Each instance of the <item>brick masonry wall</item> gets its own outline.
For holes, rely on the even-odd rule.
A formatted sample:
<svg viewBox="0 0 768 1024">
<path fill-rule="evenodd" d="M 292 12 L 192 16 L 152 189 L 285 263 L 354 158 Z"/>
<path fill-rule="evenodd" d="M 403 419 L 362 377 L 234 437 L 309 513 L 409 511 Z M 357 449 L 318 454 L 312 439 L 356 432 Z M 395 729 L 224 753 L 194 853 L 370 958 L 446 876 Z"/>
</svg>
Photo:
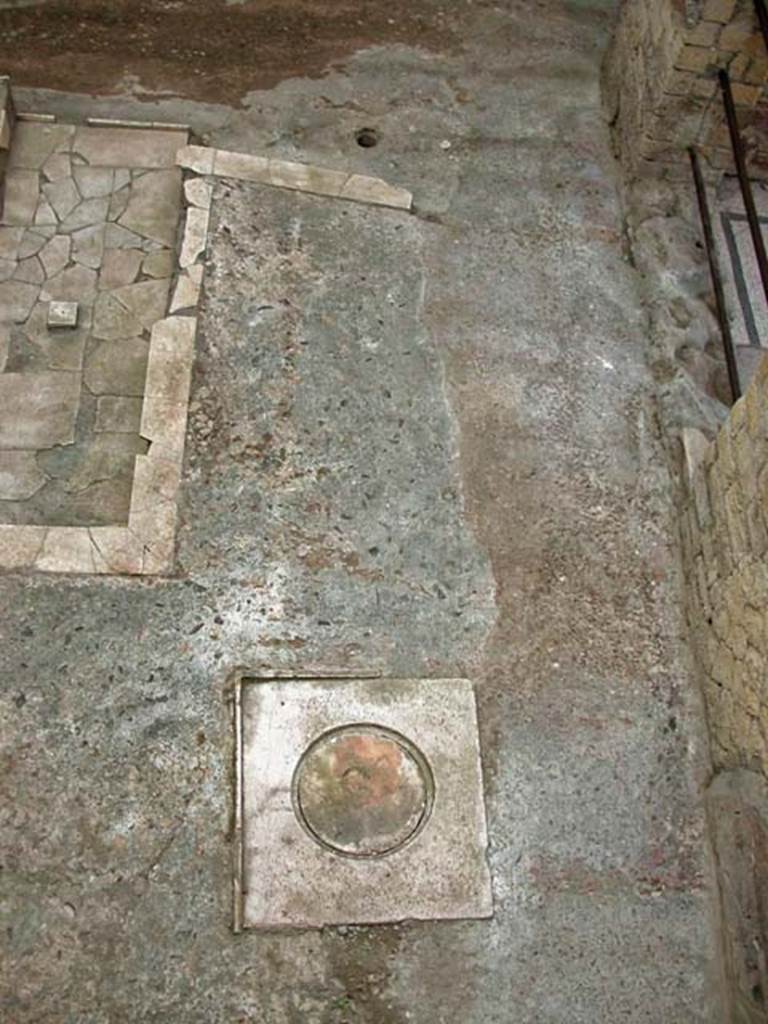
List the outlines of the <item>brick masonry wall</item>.
<svg viewBox="0 0 768 1024">
<path fill-rule="evenodd" d="M 701 667 L 711 742 L 714 776 L 707 798 L 722 899 L 725 959 L 733 997 L 732 1019 L 756 1024 L 767 1020 L 768 1006 L 768 361 L 765 357 L 744 397 L 735 404 L 714 441 L 708 442 L 700 431 L 683 431 L 687 470 L 687 503 L 682 516 L 684 557 L 689 583 L 688 618 Z"/>
<path fill-rule="evenodd" d="M 755 178 L 768 178 L 768 53 L 750 0 L 624 0 L 604 67 L 603 92 L 612 128 L 615 152 L 632 176 L 661 172 L 670 177 L 690 177 L 685 150 L 691 143 L 699 146 L 714 173 L 734 170 L 721 98 L 716 76 L 718 68 L 728 68 L 751 172 Z"/>
</svg>

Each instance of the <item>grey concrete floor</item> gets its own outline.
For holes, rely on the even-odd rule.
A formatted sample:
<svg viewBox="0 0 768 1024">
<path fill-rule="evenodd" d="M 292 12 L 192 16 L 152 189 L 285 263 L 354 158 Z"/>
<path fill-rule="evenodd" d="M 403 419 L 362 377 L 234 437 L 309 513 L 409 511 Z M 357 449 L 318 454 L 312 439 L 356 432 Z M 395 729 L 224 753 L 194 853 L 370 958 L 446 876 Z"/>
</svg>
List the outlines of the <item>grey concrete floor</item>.
<svg viewBox="0 0 768 1024">
<path fill-rule="evenodd" d="M 721 1021 L 716 906 L 701 798 L 709 766 L 702 713 L 684 632 L 672 493 L 657 433 L 638 285 L 624 257 L 612 162 L 599 109 L 598 71 L 613 4 L 545 0 L 537 5 L 468 3 L 450 13 L 461 32 L 455 46 L 386 45 L 351 53 L 320 78 L 287 80 L 230 108 L 172 99 L 144 102 L 18 90 L 20 106 L 188 119 L 213 144 L 367 171 L 414 189 L 415 215 L 235 184 L 218 184 L 194 386 L 176 579 L 151 582 L 5 574 L 0 580 L 5 769 L 3 1018 L 10 1022 L 159 1022 L 592 1024 L 618 1021 L 680 1024 Z M 232 736 L 226 686 L 236 672 L 319 665 L 405 676 L 469 676 L 477 684 L 496 912 L 492 920 L 233 936 L 229 931 Z M 378 146 L 360 149 L 353 133 L 365 124 L 379 130 Z"/>
</svg>

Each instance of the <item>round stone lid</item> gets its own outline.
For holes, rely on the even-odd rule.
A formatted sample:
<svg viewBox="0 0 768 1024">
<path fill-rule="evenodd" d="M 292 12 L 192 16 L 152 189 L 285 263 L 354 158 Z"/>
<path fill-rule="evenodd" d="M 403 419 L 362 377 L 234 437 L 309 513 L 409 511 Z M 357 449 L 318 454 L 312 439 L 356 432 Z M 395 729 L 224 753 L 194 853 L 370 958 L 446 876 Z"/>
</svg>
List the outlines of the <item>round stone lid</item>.
<svg viewBox="0 0 768 1024">
<path fill-rule="evenodd" d="M 300 760 L 294 776 L 294 801 L 299 818 L 312 836 L 324 846 L 344 855 L 362 857 L 381 856 L 399 849 L 422 828 L 430 814 L 434 788 L 430 769 L 422 753 L 409 740 L 392 730 L 374 725 L 347 725 L 323 734 L 309 746 Z"/>
</svg>

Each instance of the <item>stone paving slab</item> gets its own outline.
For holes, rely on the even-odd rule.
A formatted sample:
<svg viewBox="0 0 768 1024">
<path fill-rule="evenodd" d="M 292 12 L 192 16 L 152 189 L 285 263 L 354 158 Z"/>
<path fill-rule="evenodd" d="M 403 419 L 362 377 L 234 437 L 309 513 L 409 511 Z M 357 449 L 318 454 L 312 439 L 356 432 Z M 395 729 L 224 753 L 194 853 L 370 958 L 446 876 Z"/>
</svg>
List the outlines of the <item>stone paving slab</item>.
<svg viewBox="0 0 768 1024">
<path fill-rule="evenodd" d="M 34 451 L 14 451 L 0 450 L 0 500 L 15 500 L 28 498 L 35 494 L 44 484 L 47 478 L 38 467 Z"/>
<path fill-rule="evenodd" d="M 71 373 L 53 371 L 37 374 L 3 373 L 0 377 L 0 449 L 37 449 L 73 443 L 75 436 L 75 427 L 80 395 L 79 379 Z"/>
<path fill-rule="evenodd" d="M 81 127 L 76 130 L 72 150 L 83 156 L 92 167 L 111 167 L 166 168 L 174 165 L 176 153 L 187 141 L 187 132 L 97 127 Z"/>
</svg>

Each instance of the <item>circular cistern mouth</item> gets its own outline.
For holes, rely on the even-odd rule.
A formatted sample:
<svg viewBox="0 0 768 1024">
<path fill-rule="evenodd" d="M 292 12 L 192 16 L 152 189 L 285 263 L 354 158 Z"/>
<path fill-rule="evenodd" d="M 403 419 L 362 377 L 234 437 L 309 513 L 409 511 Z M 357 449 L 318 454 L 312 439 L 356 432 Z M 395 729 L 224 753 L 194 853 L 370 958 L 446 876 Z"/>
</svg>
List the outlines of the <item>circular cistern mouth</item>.
<svg viewBox="0 0 768 1024">
<path fill-rule="evenodd" d="M 349 724 L 328 731 L 316 738 L 303 753 L 294 772 L 292 787 L 294 810 L 301 824 L 313 839 L 327 849 L 344 856 L 362 858 L 382 857 L 401 849 L 421 832 L 430 817 L 434 796 L 434 779 L 426 757 L 409 739 L 393 730 L 372 724 Z"/>
</svg>

